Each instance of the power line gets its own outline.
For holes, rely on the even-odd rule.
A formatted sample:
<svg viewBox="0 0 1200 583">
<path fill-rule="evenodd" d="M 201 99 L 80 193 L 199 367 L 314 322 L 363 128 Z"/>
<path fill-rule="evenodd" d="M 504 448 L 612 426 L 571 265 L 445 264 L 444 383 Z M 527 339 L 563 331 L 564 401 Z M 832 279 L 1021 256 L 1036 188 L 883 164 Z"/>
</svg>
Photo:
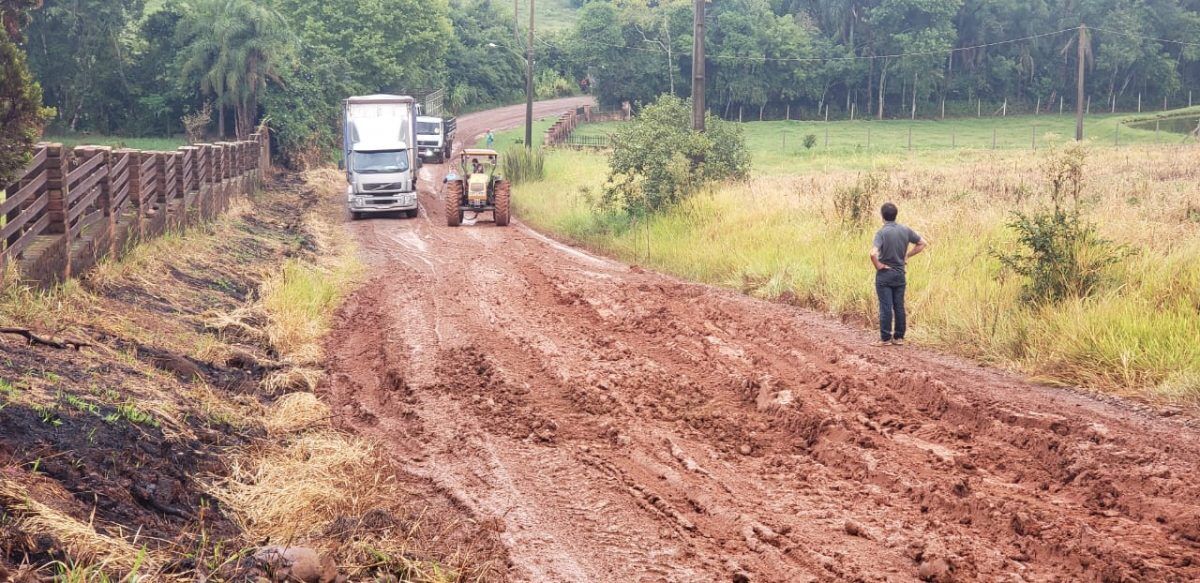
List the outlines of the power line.
<svg viewBox="0 0 1200 583">
<path fill-rule="evenodd" d="M 1097 31 L 1150 41 L 1175 44 L 1183 46 L 1191 46 L 1200 47 L 1200 42 L 1191 42 L 1157 38 L 1126 32 L 1093 27 L 1089 27 L 1089 30 Z"/>
</svg>

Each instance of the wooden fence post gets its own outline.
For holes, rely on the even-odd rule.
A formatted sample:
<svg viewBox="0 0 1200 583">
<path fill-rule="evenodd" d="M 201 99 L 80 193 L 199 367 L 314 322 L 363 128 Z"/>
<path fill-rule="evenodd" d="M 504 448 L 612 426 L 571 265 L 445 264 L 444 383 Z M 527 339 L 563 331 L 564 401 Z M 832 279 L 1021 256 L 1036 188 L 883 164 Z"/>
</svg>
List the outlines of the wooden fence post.
<svg viewBox="0 0 1200 583">
<path fill-rule="evenodd" d="M 174 181 L 168 176 L 172 169 L 171 163 L 174 159 L 166 152 L 157 151 L 152 153 L 155 159 L 157 187 L 155 201 L 159 212 L 163 214 L 163 219 L 164 230 L 169 229 L 177 219 L 174 215 L 171 205 L 172 201 L 172 189 Z"/>
<path fill-rule="evenodd" d="M 142 170 L 142 164 L 144 160 L 143 153 L 136 150 L 128 150 L 129 157 L 128 168 L 129 199 L 133 204 L 135 216 L 133 227 L 136 239 L 140 241 L 144 238 L 144 229 L 145 211 L 143 203 L 144 193 L 144 180 Z"/>
<path fill-rule="evenodd" d="M 102 146 L 94 148 L 92 156 L 99 156 L 103 159 L 102 166 L 105 175 L 100 182 L 101 189 L 98 204 L 102 209 L 104 217 L 103 221 L 104 235 L 106 244 L 105 254 L 109 256 L 116 256 L 118 248 L 116 237 L 116 218 L 113 207 L 115 202 L 113 188 L 113 177 L 112 172 L 113 166 L 112 147 Z M 95 252 L 99 256 L 101 250 L 96 248 Z"/>
<path fill-rule="evenodd" d="M 220 142 L 213 145 L 213 187 L 216 212 L 223 212 L 227 207 L 228 198 L 225 186 L 226 150 L 223 143 Z"/>
<path fill-rule="evenodd" d="M 261 172 L 259 166 L 260 159 L 258 147 L 261 143 L 261 134 L 255 133 L 250 136 L 250 140 L 248 156 L 248 165 L 250 169 L 251 177 L 251 189 L 256 192 L 261 185 Z"/>
<path fill-rule="evenodd" d="M 47 211 L 50 220 L 45 233 L 61 235 L 63 260 L 58 272 L 64 281 L 70 277 L 71 270 L 70 259 L 70 250 L 72 235 L 70 227 L 66 220 L 66 201 L 69 194 L 67 179 L 69 173 L 70 153 L 60 142 L 47 145 L 47 158 L 46 165 L 48 206 Z"/>
<path fill-rule="evenodd" d="M 205 213 L 211 215 L 215 206 L 215 201 L 212 186 L 212 148 L 210 144 L 201 143 L 195 145 L 198 150 L 196 169 L 199 195 L 198 196 Z"/>
</svg>

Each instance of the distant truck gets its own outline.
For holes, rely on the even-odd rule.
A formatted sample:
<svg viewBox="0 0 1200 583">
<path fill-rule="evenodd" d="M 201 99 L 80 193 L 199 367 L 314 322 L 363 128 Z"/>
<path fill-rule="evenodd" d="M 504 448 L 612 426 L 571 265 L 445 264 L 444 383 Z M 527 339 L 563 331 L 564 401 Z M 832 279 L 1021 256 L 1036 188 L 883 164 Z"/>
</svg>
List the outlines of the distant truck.
<svg viewBox="0 0 1200 583">
<path fill-rule="evenodd" d="M 419 156 L 424 160 L 428 160 L 441 164 L 452 156 L 454 135 L 456 128 L 456 119 L 427 116 L 417 116 L 417 142 L 419 150 Z"/>
<path fill-rule="evenodd" d="M 416 101 L 410 96 L 385 95 L 352 96 L 344 101 L 344 153 L 343 162 L 348 181 L 347 202 L 352 218 L 357 220 L 370 213 L 403 212 L 410 218 L 418 215 L 417 188 L 417 172 L 420 162 L 416 148 L 417 117 L 418 109 Z"/>
</svg>

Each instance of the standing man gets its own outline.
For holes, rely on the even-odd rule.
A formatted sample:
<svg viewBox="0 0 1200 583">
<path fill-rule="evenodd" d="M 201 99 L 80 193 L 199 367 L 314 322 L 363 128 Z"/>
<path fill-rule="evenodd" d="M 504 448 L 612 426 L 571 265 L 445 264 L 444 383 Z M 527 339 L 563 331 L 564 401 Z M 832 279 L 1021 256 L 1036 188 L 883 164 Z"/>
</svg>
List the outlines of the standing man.
<svg viewBox="0 0 1200 583">
<path fill-rule="evenodd" d="M 927 248 L 928 242 L 911 229 L 896 222 L 898 209 L 895 204 L 888 202 L 881 207 L 881 213 L 884 223 L 874 236 L 870 259 L 876 270 L 875 284 L 879 302 L 880 338 L 879 346 L 903 345 L 906 331 L 906 312 L 904 300 L 906 285 L 906 260 L 920 253 Z M 909 244 L 914 244 L 910 251 Z"/>
<path fill-rule="evenodd" d="M 490 129 L 488 129 L 486 135 L 486 147 L 490 149 L 493 147 L 494 141 L 495 139 L 493 131 Z"/>
</svg>

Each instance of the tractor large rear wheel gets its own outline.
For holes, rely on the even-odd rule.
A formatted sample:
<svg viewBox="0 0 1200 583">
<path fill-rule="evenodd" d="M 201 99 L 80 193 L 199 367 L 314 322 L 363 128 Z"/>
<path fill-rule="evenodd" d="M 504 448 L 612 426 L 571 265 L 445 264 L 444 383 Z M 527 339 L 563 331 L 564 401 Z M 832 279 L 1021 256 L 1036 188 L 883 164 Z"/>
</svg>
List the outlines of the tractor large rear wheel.
<svg viewBox="0 0 1200 583">
<path fill-rule="evenodd" d="M 463 182 L 459 180 L 453 180 L 446 183 L 445 198 L 445 210 L 447 225 L 451 227 L 456 227 L 460 225 L 462 220 L 463 214 L 460 207 L 463 193 Z"/>
<path fill-rule="evenodd" d="M 510 215 L 511 186 L 509 181 L 505 180 L 498 180 L 495 186 L 494 195 L 494 217 L 496 226 L 508 226 Z"/>
</svg>

